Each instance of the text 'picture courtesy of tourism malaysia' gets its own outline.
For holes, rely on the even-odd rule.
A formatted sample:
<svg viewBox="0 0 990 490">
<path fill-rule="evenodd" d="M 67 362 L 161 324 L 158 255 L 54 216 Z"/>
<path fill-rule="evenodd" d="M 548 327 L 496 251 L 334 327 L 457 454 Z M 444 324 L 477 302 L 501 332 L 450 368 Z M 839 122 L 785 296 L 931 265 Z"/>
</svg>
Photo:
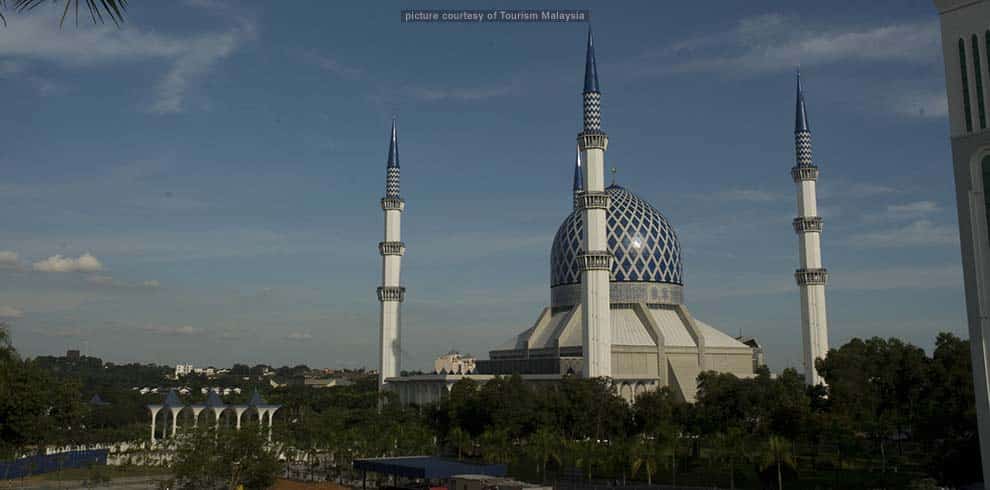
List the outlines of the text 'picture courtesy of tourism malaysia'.
<svg viewBox="0 0 990 490">
<path fill-rule="evenodd" d="M 0 488 L 238 489 L 594 490 L 605 489 L 990 489 L 990 193 L 990 0 L 909 0 L 896 5 L 838 0 L 829 4 L 589 2 L 550 6 L 476 4 L 441 7 L 408 3 L 67 0 L 0 0 L 0 81 L 7 95 L 0 124 L 0 358 Z"/>
</svg>

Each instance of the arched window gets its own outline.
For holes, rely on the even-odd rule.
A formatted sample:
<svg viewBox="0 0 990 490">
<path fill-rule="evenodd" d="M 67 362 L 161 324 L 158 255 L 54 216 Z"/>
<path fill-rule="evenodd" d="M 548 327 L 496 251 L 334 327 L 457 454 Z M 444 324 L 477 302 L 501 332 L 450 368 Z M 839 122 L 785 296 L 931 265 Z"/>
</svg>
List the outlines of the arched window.
<svg viewBox="0 0 990 490">
<path fill-rule="evenodd" d="M 972 132 L 973 128 L 972 127 L 970 97 L 968 83 L 968 76 L 965 52 L 965 44 L 963 39 L 959 39 L 958 44 L 959 55 L 961 71 L 961 77 L 963 100 L 965 123 L 967 132 Z"/>
<path fill-rule="evenodd" d="M 981 129 L 986 129 L 987 122 L 982 81 L 982 70 L 979 52 L 979 43 L 977 34 L 973 34 L 971 38 L 972 54 L 974 69 L 974 78 L 975 82 L 976 98 L 978 106 L 979 124 Z"/>
</svg>

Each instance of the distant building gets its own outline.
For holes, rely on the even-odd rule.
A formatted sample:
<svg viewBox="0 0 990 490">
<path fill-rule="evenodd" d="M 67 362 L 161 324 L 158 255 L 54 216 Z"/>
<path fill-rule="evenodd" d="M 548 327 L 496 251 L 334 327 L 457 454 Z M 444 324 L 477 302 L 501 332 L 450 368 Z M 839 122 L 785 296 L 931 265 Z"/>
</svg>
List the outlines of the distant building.
<svg viewBox="0 0 990 490">
<path fill-rule="evenodd" d="M 305 378 L 304 381 L 305 386 L 324 388 L 344 386 L 349 386 L 353 384 L 353 382 L 347 379 L 337 378 Z"/>
<path fill-rule="evenodd" d="M 178 378 L 194 373 L 194 368 L 192 364 L 178 364 L 175 366 L 174 375 L 177 379 Z"/>
<path fill-rule="evenodd" d="M 66 355 L 65 357 L 70 360 L 76 360 L 80 359 L 81 355 L 79 350 L 73 349 L 71 349 L 66 351 Z"/>
<path fill-rule="evenodd" d="M 465 374 L 474 372 L 476 367 L 475 362 L 475 358 L 469 354 L 463 355 L 455 351 L 451 351 L 435 359 L 434 372 L 439 373 Z"/>
</svg>

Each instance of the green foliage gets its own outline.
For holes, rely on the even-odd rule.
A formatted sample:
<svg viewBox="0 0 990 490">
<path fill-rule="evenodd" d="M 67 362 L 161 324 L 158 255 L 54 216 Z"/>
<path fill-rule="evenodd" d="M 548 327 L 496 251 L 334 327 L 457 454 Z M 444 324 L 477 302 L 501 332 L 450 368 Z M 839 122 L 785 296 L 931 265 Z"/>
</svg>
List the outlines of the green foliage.
<svg viewBox="0 0 990 490">
<path fill-rule="evenodd" d="M 265 445 L 265 436 L 261 430 L 224 430 L 204 429 L 189 433 L 188 437 L 181 439 L 172 468 L 178 488 L 191 490 L 208 489 L 236 488 L 241 484 L 247 489 L 266 489 L 272 486 L 278 473 L 282 467 L 273 451 Z"/>
</svg>

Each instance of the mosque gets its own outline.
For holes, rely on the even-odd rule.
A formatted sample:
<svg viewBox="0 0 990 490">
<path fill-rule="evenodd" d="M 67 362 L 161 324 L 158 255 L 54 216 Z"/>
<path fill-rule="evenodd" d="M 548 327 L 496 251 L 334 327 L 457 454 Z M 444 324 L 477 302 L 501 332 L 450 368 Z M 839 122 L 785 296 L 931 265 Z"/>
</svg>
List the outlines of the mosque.
<svg viewBox="0 0 990 490">
<path fill-rule="evenodd" d="M 692 402 L 697 390 L 696 379 L 701 372 L 712 370 L 749 378 L 763 362 L 762 348 L 755 339 L 737 339 L 696 318 L 685 303 L 682 249 L 673 226 L 657 208 L 625 187 L 613 184 L 606 187 L 604 172 L 608 136 L 602 129 L 601 100 L 593 40 L 588 30 L 583 97 L 583 129 L 577 136 L 578 153 L 573 178 L 573 211 L 561 223 L 551 245 L 550 282 L 551 304 L 541 311 L 532 326 L 489 352 L 489 360 L 478 360 L 473 372 L 400 376 L 400 306 L 407 290 L 400 284 L 400 263 L 406 248 L 400 236 L 404 200 L 400 196 L 398 142 L 393 120 L 387 167 L 386 194 L 381 202 L 385 215 L 385 240 L 378 244 L 383 260 L 382 286 L 377 289 L 380 305 L 379 383 L 382 390 L 394 390 L 403 404 L 424 404 L 438 401 L 460 379 L 467 378 L 483 383 L 497 376 L 519 374 L 529 383 L 552 383 L 568 375 L 609 378 L 622 398 L 631 402 L 641 393 L 667 386 L 678 399 Z M 811 159 L 810 133 L 799 80 L 795 134 L 797 163 L 791 173 L 797 187 L 799 217 L 792 223 L 800 241 L 800 267 L 794 275 L 801 293 L 803 335 L 808 384 L 820 383 L 812 365 L 827 352 L 824 294 L 826 273 L 820 262 L 821 218 L 817 216 L 814 188 L 818 173 Z"/>
</svg>

